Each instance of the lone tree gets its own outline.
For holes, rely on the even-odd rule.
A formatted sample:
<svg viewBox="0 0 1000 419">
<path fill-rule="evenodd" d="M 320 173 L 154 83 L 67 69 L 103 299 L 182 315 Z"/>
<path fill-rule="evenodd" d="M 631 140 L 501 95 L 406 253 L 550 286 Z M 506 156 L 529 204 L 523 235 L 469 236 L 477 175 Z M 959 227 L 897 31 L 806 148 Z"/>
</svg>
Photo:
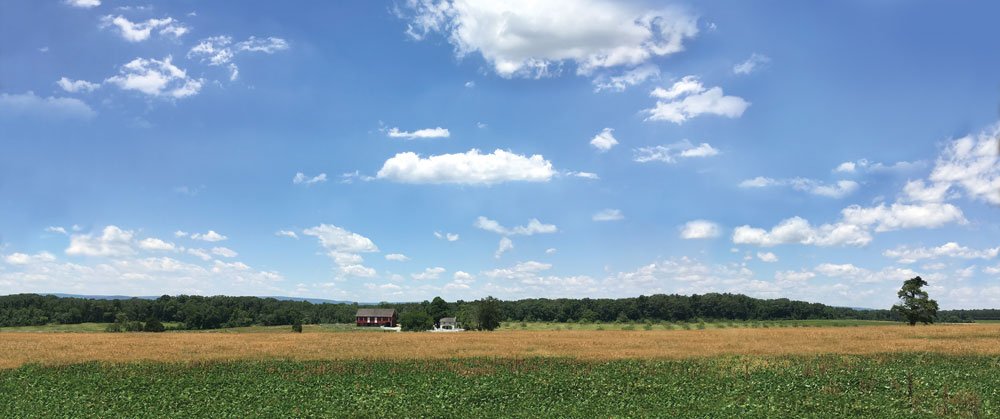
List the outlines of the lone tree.
<svg viewBox="0 0 1000 419">
<path fill-rule="evenodd" d="M 489 296 L 478 302 L 477 318 L 478 316 L 479 329 L 490 331 L 494 330 L 500 326 L 501 316 L 499 300 L 491 296 Z"/>
<path fill-rule="evenodd" d="M 925 324 L 933 323 L 938 311 L 938 303 L 934 300 L 929 299 L 928 293 L 921 288 L 929 284 L 918 276 L 904 282 L 902 287 L 897 294 L 900 300 L 900 304 L 897 304 L 892 307 L 892 311 L 899 313 L 912 327 L 918 322 Z"/>
</svg>

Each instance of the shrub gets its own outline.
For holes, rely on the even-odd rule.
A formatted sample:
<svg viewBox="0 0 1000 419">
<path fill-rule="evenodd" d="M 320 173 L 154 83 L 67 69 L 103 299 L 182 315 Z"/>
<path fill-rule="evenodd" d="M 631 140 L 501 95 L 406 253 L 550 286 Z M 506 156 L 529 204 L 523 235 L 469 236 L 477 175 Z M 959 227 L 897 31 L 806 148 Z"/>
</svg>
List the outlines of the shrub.
<svg viewBox="0 0 1000 419">
<path fill-rule="evenodd" d="M 163 332 L 166 330 L 165 326 L 157 319 L 154 316 L 146 321 L 143 327 L 143 331 L 148 332 L 157 332 L 155 333 Z"/>
<path fill-rule="evenodd" d="M 303 329 L 302 321 L 298 319 L 297 319 L 293 322 L 292 327 L 292 331 L 295 333 L 302 333 Z"/>
</svg>

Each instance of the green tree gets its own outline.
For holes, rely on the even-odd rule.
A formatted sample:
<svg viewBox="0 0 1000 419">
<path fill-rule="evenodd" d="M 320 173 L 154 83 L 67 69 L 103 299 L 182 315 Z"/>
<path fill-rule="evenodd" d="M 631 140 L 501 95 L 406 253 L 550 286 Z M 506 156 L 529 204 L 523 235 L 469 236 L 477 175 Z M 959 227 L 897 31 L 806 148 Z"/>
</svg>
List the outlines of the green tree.
<svg viewBox="0 0 1000 419">
<path fill-rule="evenodd" d="M 898 313 L 913 327 L 918 321 L 927 324 L 933 323 L 937 315 L 938 307 L 938 303 L 934 300 L 929 299 L 928 293 L 921 288 L 929 284 L 918 276 L 904 282 L 902 287 L 897 294 L 900 300 L 900 304 L 897 304 L 892 307 L 892 311 Z"/>
<path fill-rule="evenodd" d="M 302 333 L 303 329 L 303 323 L 301 317 L 297 317 L 293 320 L 292 325 L 292 331 L 295 333 Z"/>
<path fill-rule="evenodd" d="M 500 304 L 499 300 L 491 296 L 489 296 L 484 299 L 479 301 L 478 305 L 477 316 L 480 330 L 486 330 L 490 331 L 494 330 L 500 326 L 501 319 Z"/>
<path fill-rule="evenodd" d="M 399 322 L 403 331 L 425 331 L 431 329 L 434 323 L 433 319 L 424 311 L 420 309 L 416 309 L 407 312 L 401 315 Z"/>
<path fill-rule="evenodd" d="M 143 331 L 148 332 L 165 332 L 165 327 L 159 320 L 154 317 L 150 317 L 145 323 L 143 327 Z"/>
<path fill-rule="evenodd" d="M 450 308 L 447 302 L 438 296 L 433 299 L 427 309 L 428 313 L 431 317 L 434 323 L 437 323 L 441 318 L 446 317 L 450 317 Z"/>
</svg>

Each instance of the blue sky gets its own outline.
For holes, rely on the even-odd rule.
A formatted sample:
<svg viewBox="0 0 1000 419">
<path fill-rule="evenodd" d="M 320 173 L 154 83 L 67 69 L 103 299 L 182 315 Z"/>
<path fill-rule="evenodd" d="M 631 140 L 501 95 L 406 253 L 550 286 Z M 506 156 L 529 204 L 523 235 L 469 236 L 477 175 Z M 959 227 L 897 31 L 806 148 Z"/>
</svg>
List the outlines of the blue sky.
<svg viewBox="0 0 1000 419">
<path fill-rule="evenodd" d="M 851 1 L 826 3 L 529 1 L 353 2 L 136 3 L 105 0 L 3 2 L 0 19 L 0 293 L 292 295 L 357 301 L 545 297 L 614 297 L 658 293 L 738 292 L 761 297 L 786 297 L 846 306 L 888 307 L 902 281 L 921 274 L 944 308 L 1000 307 L 1000 167 L 997 150 L 1000 57 L 989 34 L 999 7 L 991 2 Z"/>
</svg>

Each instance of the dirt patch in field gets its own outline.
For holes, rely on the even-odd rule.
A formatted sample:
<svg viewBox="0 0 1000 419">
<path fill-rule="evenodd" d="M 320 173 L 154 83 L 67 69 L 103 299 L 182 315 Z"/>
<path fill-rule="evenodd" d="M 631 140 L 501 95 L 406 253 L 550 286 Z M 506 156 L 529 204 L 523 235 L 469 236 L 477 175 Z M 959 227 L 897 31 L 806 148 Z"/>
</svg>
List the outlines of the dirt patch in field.
<svg viewBox="0 0 1000 419">
<path fill-rule="evenodd" d="M 336 360 L 347 359 L 443 359 L 481 357 L 519 358 L 549 356 L 597 360 L 637 358 L 648 359 L 669 359 L 729 355 L 861 354 L 904 352 L 922 352 L 1000 355 L 1000 324 L 975 324 L 907 327 L 900 325 L 845 328 L 731 329 L 676 331 L 518 331 L 472 332 L 449 334 L 415 333 L 243 333 L 221 334 L 191 333 L 76 333 L 72 334 L 38 333 L 0 333 L 0 368 L 13 368 L 28 363 L 55 365 L 94 361 L 121 362 L 148 361 L 206 361 L 248 359 Z"/>
</svg>

